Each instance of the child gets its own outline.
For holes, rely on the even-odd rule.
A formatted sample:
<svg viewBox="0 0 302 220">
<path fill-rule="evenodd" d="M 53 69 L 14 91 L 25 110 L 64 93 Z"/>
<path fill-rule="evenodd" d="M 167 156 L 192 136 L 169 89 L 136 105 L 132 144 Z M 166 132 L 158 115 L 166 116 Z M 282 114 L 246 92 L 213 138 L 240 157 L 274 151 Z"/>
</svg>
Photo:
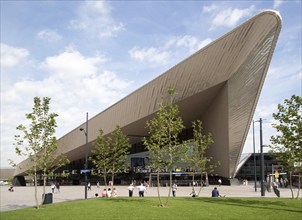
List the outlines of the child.
<svg viewBox="0 0 302 220">
<path fill-rule="evenodd" d="M 105 188 L 102 193 L 102 197 L 107 197 L 107 193 Z"/>
</svg>

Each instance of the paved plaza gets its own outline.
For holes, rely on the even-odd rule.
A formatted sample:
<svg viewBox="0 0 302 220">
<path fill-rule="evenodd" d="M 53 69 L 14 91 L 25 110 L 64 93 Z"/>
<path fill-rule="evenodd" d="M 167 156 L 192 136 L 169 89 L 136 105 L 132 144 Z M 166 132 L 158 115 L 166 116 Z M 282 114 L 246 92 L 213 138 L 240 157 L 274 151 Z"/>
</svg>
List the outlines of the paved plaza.
<svg viewBox="0 0 302 220">
<path fill-rule="evenodd" d="M 5 211 L 18 209 L 35 206 L 34 190 L 34 186 L 18 187 L 14 187 L 14 192 L 9 192 L 8 190 L 9 186 L 1 186 L 1 192 L 0 196 L 1 200 L 1 212 Z M 259 186 L 256 193 L 254 186 L 251 182 L 248 186 L 241 185 L 239 186 L 216 186 L 219 190 L 222 196 L 231 197 L 262 197 Z M 85 191 L 84 186 L 60 186 L 60 193 L 53 193 L 53 203 L 67 202 L 70 201 L 84 199 Z M 189 197 L 193 187 L 178 187 L 176 195 L 178 197 Z M 88 199 L 95 198 L 95 193 L 101 194 L 101 192 L 104 188 L 104 186 L 97 187 L 93 185 L 91 190 L 88 193 Z M 200 195 L 200 197 L 211 197 L 211 191 L 215 186 L 211 184 L 211 186 L 202 188 Z M 116 186 L 117 191 L 119 197 L 127 197 L 128 193 L 127 186 Z M 157 187 L 151 187 L 146 190 L 145 197 L 157 197 Z M 280 198 L 291 198 L 291 192 L 289 188 L 280 188 Z M 169 187 L 161 187 L 160 190 L 161 196 L 167 196 Z M 265 191 L 265 198 L 277 198 L 273 191 L 269 192 Z M 40 203 L 42 196 L 43 187 L 38 187 L 38 197 Z M 51 193 L 51 189 L 50 186 L 46 186 L 46 193 Z M 138 191 L 136 188 L 134 192 L 134 197 L 138 197 Z M 297 193 L 297 189 L 294 189 L 295 196 Z M 199 187 L 195 189 L 199 191 Z M 300 198 L 302 198 L 301 193 L 300 194 Z"/>
</svg>

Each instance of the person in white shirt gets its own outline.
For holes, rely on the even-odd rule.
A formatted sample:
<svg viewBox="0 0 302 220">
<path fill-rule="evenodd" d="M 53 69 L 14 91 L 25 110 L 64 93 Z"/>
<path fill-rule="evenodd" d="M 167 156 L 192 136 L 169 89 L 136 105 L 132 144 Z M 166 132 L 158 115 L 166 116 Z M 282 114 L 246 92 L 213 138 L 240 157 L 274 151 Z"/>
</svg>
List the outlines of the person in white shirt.
<svg viewBox="0 0 302 220">
<path fill-rule="evenodd" d="M 130 197 L 134 196 L 133 195 L 133 192 L 135 188 L 132 183 L 128 186 L 129 196 Z"/>
<path fill-rule="evenodd" d="M 144 193 L 146 190 L 146 188 L 143 184 L 142 182 L 141 185 L 137 187 L 139 191 L 139 197 L 144 197 Z"/>
<path fill-rule="evenodd" d="M 112 195 L 112 193 L 111 188 L 108 188 L 107 192 L 107 196 L 109 199 Z"/>
<path fill-rule="evenodd" d="M 221 186 L 222 182 L 221 178 L 220 180 L 219 178 L 218 181 L 219 186 Z"/>
<path fill-rule="evenodd" d="M 173 197 L 176 197 L 177 186 L 175 182 L 172 186 L 172 191 Z"/>
</svg>

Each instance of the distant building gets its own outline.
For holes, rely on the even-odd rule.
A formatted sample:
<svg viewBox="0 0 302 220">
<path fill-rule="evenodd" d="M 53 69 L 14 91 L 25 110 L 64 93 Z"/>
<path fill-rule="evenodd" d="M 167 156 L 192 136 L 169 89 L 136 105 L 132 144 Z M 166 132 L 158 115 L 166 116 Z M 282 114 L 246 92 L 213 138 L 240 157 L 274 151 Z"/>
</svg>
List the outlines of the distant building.
<svg viewBox="0 0 302 220">
<path fill-rule="evenodd" d="M 219 161 L 221 165 L 214 171 L 215 175 L 229 179 L 235 177 L 235 173 L 256 106 L 269 66 L 281 28 L 281 18 L 278 12 L 272 11 L 264 11 L 224 35 L 190 56 L 164 73 L 102 112 L 93 117 L 89 121 L 88 148 L 90 156 L 94 141 L 97 139 L 99 129 L 102 128 L 105 136 L 109 135 L 114 129 L 116 125 L 120 125 L 124 133 L 128 135 L 132 146 L 129 158 L 130 164 L 128 177 L 135 174 L 135 178 L 144 178 L 144 173 L 148 173 L 148 155 L 142 143 L 142 137 L 147 137 L 146 121 L 152 119 L 158 110 L 159 103 L 166 94 L 169 87 L 175 88 L 177 92 L 174 102 L 180 107 L 180 114 L 186 127 L 181 136 L 184 141 L 192 137 L 192 121 L 202 120 L 205 131 L 212 133 L 214 141 L 206 155 L 211 156 L 214 162 Z M 85 139 L 79 129 L 86 124 L 81 124 L 58 140 L 58 151 L 66 155 L 72 163 L 56 172 L 59 172 L 52 178 L 58 178 L 64 170 L 69 174 L 73 184 L 81 184 L 84 178 L 80 171 L 84 168 L 85 146 Z M 28 170 L 32 166 L 29 159 L 21 162 L 15 172 L 15 184 L 21 184 Z M 92 164 L 88 164 L 88 168 L 92 168 Z"/>
<path fill-rule="evenodd" d="M 237 167 L 235 177 L 241 180 L 245 179 L 254 181 L 255 177 L 254 153 L 247 153 L 246 154 L 242 154 L 240 161 Z M 264 172 L 265 176 L 269 175 L 270 174 L 274 174 L 277 170 L 279 173 L 286 172 L 283 168 L 283 163 L 282 161 L 278 161 L 276 158 L 271 155 L 267 153 L 264 153 Z M 255 153 L 256 167 L 256 175 L 257 181 L 260 181 L 260 153 Z"/>
<path fill-rule="evenodd" d="M 11 180 L 9 181 L 13 180 L 15 169 L 16 168 L 1 168 L 0 171 L 0 181 L 6 181 Z"/>
</svg>

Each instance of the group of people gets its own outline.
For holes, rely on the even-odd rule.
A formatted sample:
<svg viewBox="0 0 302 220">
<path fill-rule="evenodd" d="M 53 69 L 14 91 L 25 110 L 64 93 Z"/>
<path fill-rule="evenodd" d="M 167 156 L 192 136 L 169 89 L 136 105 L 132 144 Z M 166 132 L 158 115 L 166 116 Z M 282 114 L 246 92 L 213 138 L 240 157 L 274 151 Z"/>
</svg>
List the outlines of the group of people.
<svg viewBox="0 0 302 220">
<path fill-rule="evenodd" d="M 221 197 L 221 196 L 218 189 L 216 188 L 218 187 L 214 187 L 214 188 L 211 193 L 212 197 Z M 192 188 L 192 192 L 189 194 L 193 197 L 197 197 L 197 195 L 194 188 Z"/>
<path fill-rule="evenodd" d="M 106 191 L 106 188 L 104 188 L 101 194 L 101 197 L 108 197 L 106 198 L 116 197 L 118 196 L 116 188 L 113 188 L 111 191 L 111 188 L 108 188 Z M 98 193 L 96 193 L 95 196 L 98 197 Z"/>
<path fill-rule="evenodd" d="M 277 185 L 281 188 L 283 187 L 287 188 L 289 184 L 289 182 L 287 178 L 283 179 L 284 178 L 276 178 L 275 181 Z"/>
<path fill-rule="evenodd" d="M 144 194 L 147 189 L 147 186 L 144 184 L 142 183 L 138 186 L 137 187 L 139 195 L 139 197 L 144 197 Z M 132 197 L 133 196 L 133 192 L 135 188 L 132 182 L 128 187 L 129 197 Z"/>
<path fill-rule="evenodd" d="M 108 188 L 107 191 L 105 187 L 101 194 L 101 197 L 105 197 L 109 198 L 114 197 L 118 197 L 116 188 L 112 188 L 114 189 L 112 191 L 111 188 Z M 136 187 L 138 189 L 139 197 L 144 197 L 144 194 L 147 188 L 146 187 L 142 182 L 140 185 Z M 129 197 L 132 197 L 134 192 L 135 188 L 132 182 L 128 187 Z M 96 193 L 95 196 L 98 197 L 98 193 Z"/>
<path fill-rule="evenodd" d="M 248 184 L 248 180 L 246 179 L 243 180 L 243 185 L 247 186 Z"/>
<path fill-rule="evenodd" d="M 148 186 L 147 182 L 142 182 L 141 184 L 135 187 L 133 183 L 130 184 L 127 189 L 128 189 L 129 197 L 133 197 L 133 192 L 134 194 L 135 189 L 137 189 L 139 198 L 140 197 L 144 197 L 146 191 Z M 112 188 L 114 189 L 108 188 L 106 191 L 106 188 L 104 188 L 101 194 L 101 197 L 105 197 L 109 198 L 116 197 L 118 196 L 116 188 Z M 211 196 L 214 197 L 221 197 L 221 196 L 216 186 L 214 188 L 211 193 Z M 177 188 L 177 184 L 174 182 L 172 186 L 172 193 L 173 197 L 176 197 Z M 190 194 L 192 197 L 197 197 L 197 193 L 195 191 L 193 186 L 192 191 Z M 88 186 L 88 190 L 91 190 L 91 186 L 90 181 L 87 186 Z M 95 193 L 95 197 L 99 197 L 99 193 Z M 53 183 L 52 188 L 54 193 L 54 188 L 56 187 Z M 222 180 L 218 181 L 219 185 L 221 185 L 221 181 Z M 97 184 L 97 188 L 101 187 Z"/>
</svg>

